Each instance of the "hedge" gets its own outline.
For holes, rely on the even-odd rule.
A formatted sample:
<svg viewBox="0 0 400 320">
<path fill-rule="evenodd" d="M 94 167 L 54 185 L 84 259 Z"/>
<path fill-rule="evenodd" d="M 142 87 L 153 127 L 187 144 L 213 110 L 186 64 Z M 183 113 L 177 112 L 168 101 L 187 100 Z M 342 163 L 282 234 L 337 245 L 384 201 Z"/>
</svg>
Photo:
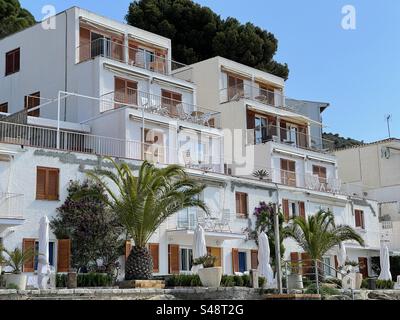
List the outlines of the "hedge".
<svg viewBox="0 0 400 320">
<path fill-rule="evenodd" d="M 202 286 L 201 281 L 198 275 L 185 275 L 172 275 L 165 278 L 165 282 L 167 287 L 191 287 Z M 241 287 L 250 287 L 250 276 L 248 275 L 236 276 L 238 275 L 223 275 L 221 281 L 221 287 L 232 287 L 236 286 Z M 265 283 L 265 278 L 259 276 L 259 287 L 263 287 Z"/>
<path fill-rule="evenodd" d="M 77 286 L 80 287 L 108 287 L 112 286 L 114 282 L 112 276 L 107 274 L 99 273 L 87 273 L 85 274 L 78 274 L 77 279 Z M 59 287 L 67 287 L 67 274 L 63 274 L 59 273 L 56 276 L 56 286 Z"/>
</svg>

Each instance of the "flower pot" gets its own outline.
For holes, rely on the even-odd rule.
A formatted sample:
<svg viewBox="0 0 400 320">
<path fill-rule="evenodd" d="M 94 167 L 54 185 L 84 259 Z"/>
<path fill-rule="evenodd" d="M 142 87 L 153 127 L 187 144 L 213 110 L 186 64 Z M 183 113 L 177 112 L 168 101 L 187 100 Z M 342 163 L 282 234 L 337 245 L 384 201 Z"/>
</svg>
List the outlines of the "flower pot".
<svg viewBox="0 0 400 320">
<path fill-rule="evenodd" d="M 22 274 L 5 274 L 6 287 L 11 284 L 15 285 L 17 286 L 19 290 L 25 290 L 26 288 L 27 280 L 27 276 L 28 275 L 20 273 Z"/>
<path fill-rule="evenodd" d="M 222 267 L 213 267 L 211 268 L 205 268 L 198 270 L 198 273 L 203 286 L 206 287 L 219 287 L 220 285 L 221 280 L 222 276 Z"/>
<path fill-rule="evenodd" d="M 355 289 L 358 290 L 360 289 L 362 284 L 363 276 L 361 273 L 356 273 L 355 278 Z"/>
<path fill-rule="evenodd" d="M 289 290 L 300 290 L 304 288 L 303 285 L 302 275 L 298 274 L 289 274 L 287 280 L 288 278 L 288 283 L 287 285 Z"/>
</svg>

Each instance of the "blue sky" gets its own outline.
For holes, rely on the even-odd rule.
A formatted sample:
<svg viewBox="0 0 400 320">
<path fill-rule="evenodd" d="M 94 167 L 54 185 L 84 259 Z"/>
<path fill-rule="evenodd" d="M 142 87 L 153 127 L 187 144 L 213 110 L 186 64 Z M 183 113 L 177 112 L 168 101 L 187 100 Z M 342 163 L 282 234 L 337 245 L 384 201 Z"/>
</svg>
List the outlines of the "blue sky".
<svg viewBox="0 0 400 320">
<path fill-rule="evenodd" d="M 199 0 L 195 2 L 209 7 L 224 18 L 231 16 L 243 22 L 249 21 L 273 33 L 279 41 L 279 48 L 275 59 L 289 64 L 290 74 L 285 94 L 294 98 L 330 102 L 330 107 L 323 113 L 325 130 L 369 142 L 388 137 L 387 128 L 384 118 L 386 114 L 392 114 L 391 128 L 392 136 L 400 136 L 400 0 L 383 0 L 379 1 L 365 0 L 304 0 L 300 1 L 286 0 L 275 1 L 265 0 Z M 37 20 L 41 20 L 41 7 L 50 3 L 55 6 L 57 12 L 76 5 L 123 22 L 130 0 L 107 1 L 77 0 L 20 0 L 22 6 L 30 10 L 35 16 Z M 350 4 L 356 8 L 356 30 L 344 30 L 341 26 L 342 15 L 341 10 L 343 6 Z"/>
</svg>

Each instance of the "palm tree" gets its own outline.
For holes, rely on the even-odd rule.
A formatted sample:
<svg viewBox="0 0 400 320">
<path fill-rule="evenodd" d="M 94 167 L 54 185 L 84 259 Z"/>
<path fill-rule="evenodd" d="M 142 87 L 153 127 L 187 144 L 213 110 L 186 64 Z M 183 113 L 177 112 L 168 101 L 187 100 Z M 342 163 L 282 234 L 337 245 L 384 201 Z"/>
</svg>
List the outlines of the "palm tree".
<svg viewBox="0 0 400 320">
<path fill-rule="evenodd" d="M 288 237 L 293 238 L 304 251 L 314 260 L 321 260 L 324 254 L 333 247 L 344 241 L 353 240 L 364 246 L 364 240 L 354 229 L 347 225 L 335 225 L 334 216 L 331 212 L 326 212 L 322 210 L 315 215 L 309 216 L 307 220 L 302 217 L 296 217 L 292 220 L 292 224 L 287 229 Z"/>
<path fill-rule="evenodd" d="M 188 177 L 183 168 L 177 165 L 170 165 L 163 168 L 158 168 L 146 161 L 140 166 L 137 178 L 126 163 L 117 164 L 114 160 L 108 159 L 113 163 L 115 171 L 98 169 L 87 174 L 104 187 L 105 195 L 97 195 L 118 214 L 122 225 L 126 228 L 126 232 L 134 240 L 134 245 L 127 259 L 125 269 L 125 279 L 127 280 L 151 278 L 153 269 L 152 259 L 146 247 L 147 242 L 159 226 L 169 217 L 183 209 L 191 207 L 198 207 L 208 213 L 207 205 L 196 197 L 204 190 L 205 186 L 197 183 L 194 179 Z M 112 188 L 107 182 L 111 181 L 117 193 Z"/>
</svg>

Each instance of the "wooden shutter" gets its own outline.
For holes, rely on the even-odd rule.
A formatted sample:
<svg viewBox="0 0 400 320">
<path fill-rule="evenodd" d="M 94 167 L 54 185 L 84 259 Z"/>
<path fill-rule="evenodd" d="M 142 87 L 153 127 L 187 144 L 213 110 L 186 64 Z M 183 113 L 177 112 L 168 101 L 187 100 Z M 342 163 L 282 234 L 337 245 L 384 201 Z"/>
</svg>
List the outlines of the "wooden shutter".
<svg viewBox="0 0 400 320">
<path fill-rule="evenodd" d="M 239 252 L 237 248 L 232 248 L 232 267 L 233 273 L 238 272 L 239 270 Z"/>
<path fill-rule="evenodd" d="M 153 271 L 154 273 L 158 273 L 159 271 L 159 244 L 157 243 L 150 243 L 149 246 L 149 251 L 152 257 L 153 265 Z"/>
<path fill-rule="evenodd" d="M 299 216 L 304 218 L 305 219 L 306 219 L 305 210 L 305 203 L 303 202 L 299 202 Z"/>
<path fill-rule="evenodd" d="M 258 250 L 251 250 L 251 269 L 257 269 L 258 267 Z"/>
<path fill-rule="evenodd" d="M 170 243 L 168 247 L 169 265 L 169 273 L 171 274 L 175 274 L 179 273 L 179 245 L 171 244 Z"/>
<path fill-rule="evenodd" d="M 91 56 L 91 52 L 90 37 L 91 31 L 88 29 L 80 27 L 80 40 L 79 57 L 79 61 L 81 62 L 90 58 Z"/>
<path fill-rule="evenodd" d="M 47 199 L 50 200 L 58 200 L 59 198 L 59 169 L 49 169 L 47 175 Z"/>
<path fill-rule="evenodd" d="M 334 259 L 335 269 L 338 270 L 339 264 L 337 255 L 334 255 Z"/>
<path fill-rule="evenodd" d="M 364 212 L 361 210 L 360 209 L 360 213 L 361 227 L 363 229 L 365 229 L 364 216 Z"/>
<path fill-rule="evenodd" d="M 289 201 L 287 199 L 283 199 L 282 201 L 283 213 L 284 215 L 284 219 L 287 223 L 289 220 Z"/>
<path fill-rule="evenodd" d="M 126 240 L 125 243 L 125 261 L 127 260 L 128 256 L 129 256 L 132 249 L 132 242 L 130 240 Z"/>
<path fill-rule="evenodd" d="M 211 255 L 216 257 L 215 266 L 217 267 L 221 267 L 222 265 L 222 248 L 218 247 L 212 247 L 211 250 Z"/>
<path fill-rule="evenodd" d="M 254 129 L 255 127 L 255 113 L 253 111 L 247 110 L 247 129 Z"/>
<path fill-rule="evenodd" d="M 25 254 L 25 252 L 35 250 L 35 239 L 24 238 L 23 241 L 22 248 L 22 250 Z M 34 256 L 33 256 L 23 264 L 23 272 L 34 272 Z"/>
<path fill-rule="evenodd" d="M 71 240 L 69 239 L 61 239 L 63 240 L 58 240 L 57 269 L 58 272 L 69 272 L 70 267 L 71 251 Z"/>
<path fill-rule="evenodd" d="M 44 168 L 39 167 L 37 168 L 36 187 L 36 199 L 40 200 L 42 199 L 46 199 L 46 182 L 47 170 Z"/>
<path fill-rule="evenodd" d="M 297 252 L 291 252 L 290 254 L 290 258 L 291 264 L 292 262 L 291 269 L 292 273 L 299 273 L 299 264 L 298 266 L 299 260 L 299 253 Z"/>
<path fill-rule="evenodd" d="M 237 216 L 242 217 L 247 217 L 248 213 L 248 208 L 247 203 L 248 195 L 245 193 L 240 192 L 236 192 L 235 196 L 236 204 L 236 210 Z"/>
<path fill-rule="evenodd" d="M 312 262 L 308 253 L 301 253 L 302 269 L 302 274 L 308 274 L 312 273 Z"/>
<path fill-rule="evenodd" d="M 359 266 L 359 270 L 361 274 L 362 274 L 364 279 L 367 278 L 368 278 L 368 259 L 365 257 L 360 257 L 358 258 Z"/>
<path fill-rule="evenodd" d="M 364 221 L 364 215 L 362 210 L 355 210 L 355 226 L 363 229 L 365 228 Z"/>
</svg>

